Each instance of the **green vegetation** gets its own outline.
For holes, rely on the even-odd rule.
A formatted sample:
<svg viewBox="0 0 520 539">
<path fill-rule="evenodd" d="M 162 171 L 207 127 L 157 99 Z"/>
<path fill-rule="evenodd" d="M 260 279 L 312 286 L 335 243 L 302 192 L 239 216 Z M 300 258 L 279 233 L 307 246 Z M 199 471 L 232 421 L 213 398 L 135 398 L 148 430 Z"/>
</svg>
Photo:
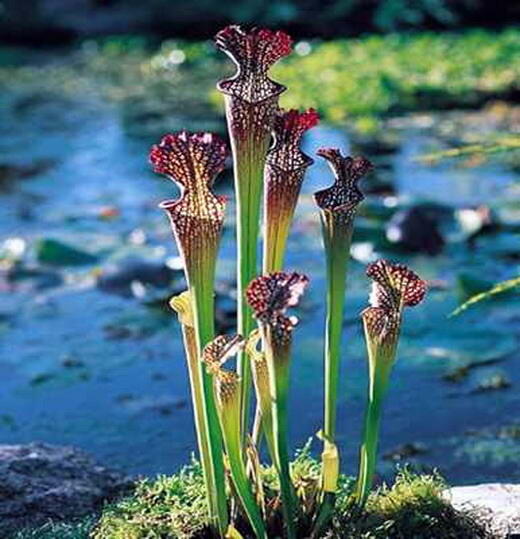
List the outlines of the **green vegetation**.
<svg viewBox="0 0 520 539">
<path fill-rule="evenodd" d="M 507 94 L 520 88 L 520 30 L 510 29 L 499 33 L 477 30 L 454 34 L 444 33 L 396 34 L 330 42 L 315 45 L 307 56 L 289 58 L 277 68 L 276 75 L 292 90 L 283 100 L 285 106 L 294 106 L 299 103 L 315 107 L 329 120 L 339 122 L 353 116 L 361 117 L 420 109 L 478 105 L 483 99 Z"/>
<path fill-rule="evenodd" d="M 487 534 L 471 515 L 459 514 L 441 495 L 446 486 L 437 474 L 419 475 L 406 470 L 400 470 L 392 486 L 383 486 L 369 497 L 365 511 L 361 512 L 353 511 L 349 503 L 354 483 L 350 477 L 340 476 L 337 512 L 331 527 L 326 536 L 332 539 L 361 538 L 367 539 L 398 538 L 405 539 L 414 537 L 444 539 L 484 538 Z M 139 482 L 133 495 L 106 507 L 91 533 L 94 539 L 142 539 L 153 537 L 186 539 L 194 537 L 207 537 L 209 520 L 205 503 L 204 483 L 200 466 L 194 463 L 172 476 L 162 476 L 154 480 L 150 479 Z M 299 496 L 307 495 L 315 489 L 320 475 L 320 463 L 309 456 L 308 451 L 302 451 L 292 464 L 291 474 Z M 51 526 L 34 531 L 20 534 L 16 539 L 79 539 L 88 538 L 90 519 L 75 528 L 71 525 Z M 262 468 L 262 480 L 265 492 L 275 493 L 278 487 L 277 474 L 273 467 Z M 271 522 L 275 522 L 281 517 L 279 505 L 271 516 Z M 307 506 L 311 505 L 313 499 L 306 497 Z M 60 530 L 67 530 L 68 535 L 59 535 Z M 37 535 L 45 530 L 46 535 Z"/>
<path fill-rule="evenodd" d="M 505 135 L 501 135 L 496 138 L 492 137 L 484 143 L 477 143 L 456 148 L 452 148 L 422 155 L 417 160 L 424 163 L 434 163 L 447 158 L 452 158 L 478 156 L 487 156 L 499 153 L 508 152 L 514 152 L 520 149 L 520 136 L 515 134 Z"/>
<path fill-rule="evenodd" d="M 489 98 L 506 98 L 520 89 L 520 29 L 511 28 L 500 32 L 472 30 L 455 33 L 392 34 L 326 42 L 306 42 L 296 47 L 297 54 L 281 62 L 273 71 L 276 77 L 292 90 L 281 98 L 284 105 L 315 107 L 327 121 L 341 122 L 348 118 L 356 118 L 359 126 L 373 125 L 375 117 L 398 112 L 439 108 L 474 106 Z M 159 46 L 144 39 L 133 37 L 119 37 L 86 42 L 63 63 L 37 66 L 17 65 L 11 54 L 11 61 L 0 66 L 0 86 L 17 87 L 23 90 L 37 89 L 71 97 L 101 92 L 105 98 L 120 104 L 129 121 L 169 119 L 168 125 L 191 125 L 197 129 L 209 125 L 210 119 L 221 106 L 221 98 L 214 89 L 214 73 L 225 69 L 211 42 L 191 43 L 170 39 Z M 190 117 L 182 117 L 187 109 Z M 211 109 L 210 101 L 218 105 Z"/>
<path fill-rule="evenodd" d="M 512 291 L 520 287 L 520 277 L 514 278 L 498 283 L 488 290 L 474 295 L 452 312 L 450 316 L 455 316 L 461 313 L 473 305 L 481 301 L 489 299 L 497 295 Z"/>
</svg>

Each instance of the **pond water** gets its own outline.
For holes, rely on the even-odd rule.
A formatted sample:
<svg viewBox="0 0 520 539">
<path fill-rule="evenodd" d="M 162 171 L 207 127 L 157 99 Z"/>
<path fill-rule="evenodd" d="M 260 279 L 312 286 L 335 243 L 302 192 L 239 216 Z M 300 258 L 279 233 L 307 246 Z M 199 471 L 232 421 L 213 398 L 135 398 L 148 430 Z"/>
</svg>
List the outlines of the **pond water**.
<svg viewBox="0 0 520 539">
<path fill-rule="evenodd" d="M 0 228 L 4 273 L 0 286 L 0 375 L 1 379 L 0 440 L 5 444 L 38 440 L 58 444 L 74 444 L 91 452 L 102 462 L 134 474 L 171 473 L 186 461 L 195 448 L 187 380 L 179 329 L 175 317 L 164 308 L 165 299 L 183 288 L 178 263 L 165 216 L 155 207 L 159 201 L 175 194 L 175 186 L 151 173 L 146 161 L 149 147 L 162 133 L 128 124 L 119 107 L 95 95 L 84 98 L 12 90 L 2 92 L 0 132 Z M 375 161 L 379 171 L 364 183 L 380 182 L 390 194 L 369 196 L 362 211 L 350 269 L 339 417 L 339 439 L 344 470 L 355 471 L 366 384 L 366 363 L 358 313 L 367 303 L 368 282 L 363 273 L 365 263 L 380 255 L 407 263 L 433 284 L 426 303 L 408 312 L 383 422 L 380 473 L 390 477 L 397 461 L 427 468 L 438 467 L 452 483 L 520 479 L 520 369 L 517 294 L 483 304 L 453 319 L 447 316 L 467 295 L 517 274 L 519 229 L 518 183 L 511 162 L 504 158 L 471 162 L 452 159 L 426 165 L 416 158 L 470 131 L 485 133 L 496 118 L 490 112 L 413 115 L 388 122 L 383 136 L 353 138 L 343 126 L 322 126 L 310 132 L 304 146 L 311 155 L 318 146 L 329 145 L 364 154 Z M 310 194 L 332 180 L 325 164 L 318 162 L 309 170 L 288 248 L 287 267 L 309 273 L 312 284 L 300 310 L 293 365 L 291 444 L 297 449 L 319 430 L 321 421 L 324 272 L 319 222 Z M 437 256 L 398 252 L 385 240 L 384 221 L 400 208 L 417 203 L 434 203 L 447 244 Z M 155 288 L 130 279 L 124 292 L 114 286 L 98 287 L 99 276 L 137 261 L 159 265 L 167 261 L 174 277 L 172 286 Z M 452 210 L 483 204 L 490 205 L 502 224 L 493 234 L 479 236 L 470 246 Z M 225 313 L 232 303 L 229 293 L 234 271 L 231 207 L 219 265 L 220 309 Z M 57 240 L 93 256 L 55 254 L 44 240 Z M 218 189 L 230 193 L 230 171 L 220 179 Z M 221 117 L 215 124 L 224 130 Z"/>
</svg>

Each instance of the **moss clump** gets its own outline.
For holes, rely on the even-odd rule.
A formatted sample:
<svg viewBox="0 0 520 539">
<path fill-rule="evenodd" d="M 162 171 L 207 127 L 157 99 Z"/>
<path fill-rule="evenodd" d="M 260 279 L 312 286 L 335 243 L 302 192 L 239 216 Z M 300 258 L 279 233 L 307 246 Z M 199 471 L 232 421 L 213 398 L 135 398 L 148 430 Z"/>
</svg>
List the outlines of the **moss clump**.
<svg viewBox="0 0 520 539">
<path fill-rule="evenodd" d="M 391 487 L 384 485 L 369 497 L 365 510 L 361 513 L 352 510 L 349 504 L 348 496 L 343 492 L 338 505 L 338 511 L 330 536 L 339 539 L 353 538 L 374 539 L 481 539 L 492 537 L 473 515 L 462 513 L 454 509 L 441 494 L 447 487 L 442 478 L 436 474 L 418 475 L 405 469 L 400 471 Z"/>
<path fill-rule="evenodd" d="M 201 466 L 194 462 L 173 476 L 160 476 L 156 479 L 147 479 L 138 483 L 133 495 L 105 508 L 98 524 L 92 532 L 93 539 L 110 539 L 179 538 L 203 537 L 207 529 L 208 519 Z"/>
<path fill-rule="evenodd" d="M 438 475 L 419 475 L 406 471 L 400 471 L 392 487 L 384 486 L 370 496 L 365 512 L 360 512 L 351 507 L 350 498 L 354 483 L 352 479 L 342 476 L 336 514 L 331 528 L 325 536 L 331 539 L 427 538 L 444 539 L 485 538 L 489 536 L 473 517 L 456 511 L 441 495 L 446 486 Z M 106 507 L 91 536 L 95 539 L 200 538 L 210 537 L 205 502 L 203 481 L 200 467 L 195 463 L 173 476 L 140 482 L 133 495 L 119 502 Z M 319 463 L 303 450 L 292 464 L 292 476 L 306 516 L 311 514 L 315 503 L 319 478 Z M 278 497 L 278 486 L 276 474 L 270 466 L 262 470 L 262 481 L 266 498 L 266 511 L 270 537 L 279 536 L 281 519 Z M 246 537 L 250 536 L 240 516 L 235 525 Z M 307 529 L 310 523 L 305 521 L 301 523 L 301 529 Z"/>
</svg>

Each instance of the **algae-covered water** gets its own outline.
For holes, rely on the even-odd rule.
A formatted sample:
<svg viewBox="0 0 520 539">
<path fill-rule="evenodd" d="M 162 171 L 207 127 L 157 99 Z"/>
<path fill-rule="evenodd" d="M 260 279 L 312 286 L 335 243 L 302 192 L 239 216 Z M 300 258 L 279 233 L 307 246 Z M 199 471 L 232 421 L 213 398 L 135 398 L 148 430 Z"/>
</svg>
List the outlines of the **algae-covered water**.
<svg viewBox="0 0 520 539">
<path fill-rule="evenodd" d="M 107 464 L 137 475 L 174 472 L 195 449 L 187 378 L 178 324 L 165 305 L 167 298 L 184 287 L 166 217 L 156 208 L 158 201 L 177 194 L 173 184 L 152 174 L 147 163 L 148 148 L 168 129 L 226 129 L 221 113 L 209 105 L 203 91 L 186 92 L 177 100 L 158 97 L 152 108 L 134 84 L 130 98 L 109 100 L 104 88 L 97 88 L 95 74 L 80 65 L 75 78 L 65 76 L 75 59 L 58 60 L 51 55 L 10 50 L 12 79 L 4 73 L 0 98 L 0 380 L 0 442 L 21 443 L 34 440 L 81 446 Z M 378 168 L 364 183 L 368 195 L 358 220 L 349 279 L 339 417 L 339 439 L 345 471 L 355 470 L 366 384 L 366 362 L 358 312 L 367 304 L 368 285 L 363 266 L 379 255 L 405 262 L 431 283 L 427 302 L 407 314 L 382 430 L 380 472 L 389 476 L 397 462 L 411 462 L 420 467 L 438 467 L 451 482 L 520 480 L 520 376 L 518 295 L 514 293 L 477 306 L 452 319 L 448 313 L 470 295 L 518 273 L 520 225 L 518 157 L 511 153 L 426 162 L 417 159 L 425 153 L 519 129 L 519 111 L 503 102 L 478 111 L 411 114 L 386 120 L 377 132 L 355 135 L 343 125 L 322 125 L 308 134 L 304 148 L 312 156 L 317 146 L 330 145 L 368 156 Z M 324 272 L 319 222 L 310 194 L 332 180 L 326 165 L 318 160 L 308 173 L 288 248 L 287 267 L 308 273 L 312 284 L 298 312 L 301 322 L 295 335 L 290 440 L 295 449 L 318 431 L 321 423 Z M 390 242 L 384 225 L 399 211 L 420 204 L 434 220 L 446 242 L 439 254 L 410 253 Z M 220 325 L 229 331 L 233 322 L 233 210 L 231 206 L 219 264 L 218 311 Z M 490 207 L 493 217 L 484 234 L 473 235 L 477 205 Z M 229 169 L 218 180 L 217 191 L 232 194 Z M 435 236 L 432 227 L 411 226 L 428 241 Z M 124 75 L 109 87 L 111 92 L 126 91 Z M 189 75 L 172 83 L 173 94 Z"/>
</svg>

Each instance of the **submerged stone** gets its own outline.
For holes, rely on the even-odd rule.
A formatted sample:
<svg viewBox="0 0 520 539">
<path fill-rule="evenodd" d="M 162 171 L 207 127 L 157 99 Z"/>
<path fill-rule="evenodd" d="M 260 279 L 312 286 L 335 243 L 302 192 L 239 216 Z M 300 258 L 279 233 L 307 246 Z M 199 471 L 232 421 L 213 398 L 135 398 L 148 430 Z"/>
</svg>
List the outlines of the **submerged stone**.
<svg viewBox="0 0 520 539">
<path fill-rule="evenodd" d="M 172 282 L 181 275 L 181 271 L 172 269 L 163 262 L 149 261 L 136 258 L 128 258 L 104 268 L 97 281 L 97 287 L 106 292 L 127 297 L 132 297 L 136 295 L 136 282 L 145 285 L 150 285 L 156 288 L 169 288 Z"/>
<path fill-rule="evenodd" d="M 440 253 L 444 247 L 445 241 L 439 229 L 438 219 L 429 208 L 425 208 L 420 206 L 410 208 L 398 211 L 392 218 L 386 227 L 386 236 L 388 241 L 405 250 L 411 252 L 422 252 L 433 256 Z"/>
</svg>

